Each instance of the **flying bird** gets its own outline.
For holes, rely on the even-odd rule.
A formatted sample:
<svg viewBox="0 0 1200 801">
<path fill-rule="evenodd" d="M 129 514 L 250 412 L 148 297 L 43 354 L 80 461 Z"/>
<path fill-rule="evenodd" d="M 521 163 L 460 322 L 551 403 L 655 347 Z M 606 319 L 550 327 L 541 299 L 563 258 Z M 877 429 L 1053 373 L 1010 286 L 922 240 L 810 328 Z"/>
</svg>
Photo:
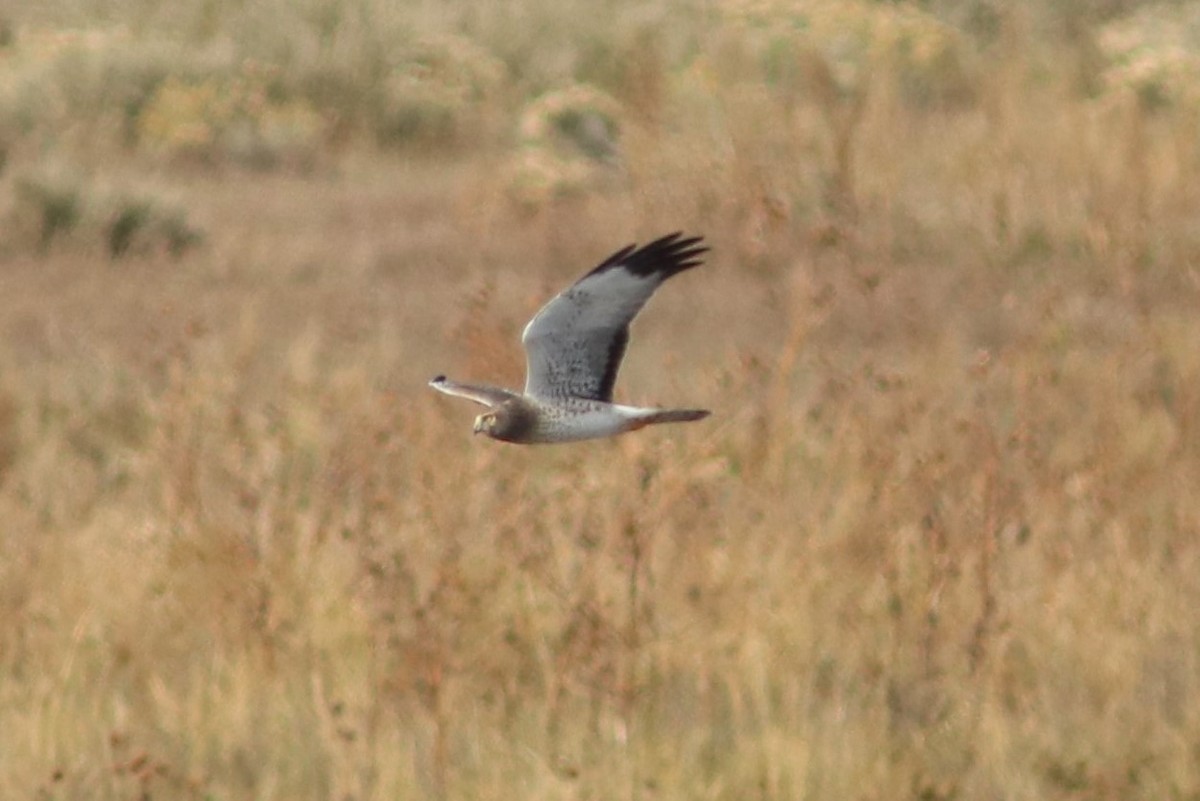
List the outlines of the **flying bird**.
<svg viewBox="0 0 1200 801">
<path fill-rule="evenodd" d="M 475 419 L 474 431 L 505 442 L 524 444 L 561 443 L 613 436 L 655 424 L 696 421 L 709 416 L 709 410 L 643 408 L 612 403 L 614 382 L 628 343 L 630 323 L 659 286 L 672 276 L 701 264 L 701 255 L 707 251 L 700 236 L 684 238 L 679 231 L 638 248 L 634 244 L 619 250 L 543 306 L 524 328 L 522 340 L 528 362 L 524 393 L 496 387 L 455 382 L 440 374 L 428 383 L 436 390 L 490 407 Z"/>
</svg>

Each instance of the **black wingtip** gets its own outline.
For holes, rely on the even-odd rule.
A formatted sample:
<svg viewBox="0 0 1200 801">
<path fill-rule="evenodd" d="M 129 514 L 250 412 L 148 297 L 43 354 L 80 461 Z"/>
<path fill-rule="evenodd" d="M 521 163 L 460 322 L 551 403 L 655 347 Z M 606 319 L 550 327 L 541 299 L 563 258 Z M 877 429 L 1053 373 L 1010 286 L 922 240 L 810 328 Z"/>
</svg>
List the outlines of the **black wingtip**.
<svg viewBox="0 0 1200 801">
<path fill-rule="evenodd" d="M 640 248 L 635 245 L 629 245 L 611 255 L 590 273 L 594 274 L 620 265 L 636 275 L 643 276 L 661 273 L 664 280 L 678 273 L 699 265 L 704 261 L 699 257 L 710 250 L 703 242 L 703 235 L 686 237 L 682 231 L 675 231 Z"/>
<path fill-rule="evenodd" d="M 446 375 L 440 374 L 431 379 L 428 383 L 432 384 L 444 383 L 447 379 Z"/>
</svg>

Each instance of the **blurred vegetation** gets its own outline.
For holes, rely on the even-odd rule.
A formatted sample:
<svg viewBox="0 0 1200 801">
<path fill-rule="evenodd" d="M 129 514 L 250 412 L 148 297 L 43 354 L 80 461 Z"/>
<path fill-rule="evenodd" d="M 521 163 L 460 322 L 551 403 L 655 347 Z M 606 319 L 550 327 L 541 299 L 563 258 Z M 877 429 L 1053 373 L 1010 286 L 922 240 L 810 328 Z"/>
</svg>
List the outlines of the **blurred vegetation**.
<svg viewBox="0 0 1200 801">
<path fill-rule="evenodd" d="M 510 162 L 505 173 L 516 201 L 535 204 L 608 180 L 592 161 L 619 167 L 618 130 L 627 124 L 670 126 L 702 109 L 679 105 L 683 97 L 716 111 L 744 102 L 776 130 L 761 133 L 777 145 L 793 141 L 818 172 L 816 184 L 787 191 L 799 205 L 817 204 L 844 215 L 857 207 L 855 151 L 870 103 L 901 102 L 915 115 L 968 114 L 998 97 L 993 85 L 1005 75 L 1038 95 L 1053 95 L 1075 60 L 1086 73 L 1082 82 L 1060 85 L 1084 106 L 1090 92 L 1109 100 L 1130 92 L 1145 106 L 1181 116 L 1192 114 L 1196 67 L 1197 4 L 1102 4 L 888 3 L 865 0 L 751 0 L 721 3 L 697 14 L 688 5 L 616 3 L 592 9 L 527 1 L 513 14 L 453 5 L 396 8 L 387 4 L 307 0 L 297 3 L 140 4 L 137 16 L 82 1 L 8 13 L 3 22 L 3 60 L 0 64 L 0 152 L 26 162 L 48 156 L 106 161 L 114 151 L 131 156 L 268 169 L 307 170 L 361 145 L 424 153 L 492 153 Z"/>
<path fill-rule="evenodd" d="M 1029 799 L 1192 799 L 1200 796 L 1200 504 L 1192 498 L 1200 459 L 1200 224 L 1200 3 L 800 0 L 509 2 L 48 0 L 0 9 L 0 702 L 0 798 L 46 798 Z M 642 319 L 618 388 L 628 400 L 713 406 L 706 423 L 562 449 L 508 449 L 470 437 L 470 411 L 424 390 L 436 372 L 520 385 L 519 330 L 540 302 L 622 244 L 680 228 L 704 234 L 713 248 L 706 266 L 672 283 Z"/>
<path fill-rule="evenodd" d="M 14 181 L 16 197 L 6 224 L 13 246 L 34 245 L 43 254 L 56 242 L 71 242 L 83 248 L 103 249 L 113 259 L 133 253 L 179 255 L 202 240 L 202 234 L 187 218 L 186 212 L 176 203 L 150 190 L 99 186 L 96 181 L 61 165 L 50 165 L 38 171 L 18 175 Z"/>
</svg>

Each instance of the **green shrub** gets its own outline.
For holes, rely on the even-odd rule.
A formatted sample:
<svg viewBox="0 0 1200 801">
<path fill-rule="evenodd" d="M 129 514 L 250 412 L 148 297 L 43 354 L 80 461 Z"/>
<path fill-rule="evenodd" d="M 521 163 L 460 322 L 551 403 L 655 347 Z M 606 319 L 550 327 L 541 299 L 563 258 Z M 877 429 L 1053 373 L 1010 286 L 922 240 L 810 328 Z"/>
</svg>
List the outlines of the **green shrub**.
<svg viewBox="0 0 1200 801">
<path fill-rule="evenodd" d="M 20 178 L 16 184 L 16 214 L 19 220 L 13 230 L 32 229 L 35 233 L 38 247 L 44 250 L 53 240 L 69 234 L 75 229 L 82 215 L 83 200 L 82 189 L 76 176 L 60 172 L 51 172 Z"/>
<path fill-rule="evenodd" d="M 956 103 L 969 100 L 973 95 L 974 76 L 965 35 L 932 14 L 910 5 L 866 2 L 862 0 L 823 0 L 801 3 L 794 0 L 768 0 L 764 2 L 733 3 L 723 7 L 723 21 L 748 45 L 761 64 L 762 75 L 778 92 L 811 96 L 824 105 L 855 97 L 865 91 L 870 75 L 888 75 L 907 101 L 919 105 Z"/>
<path fill-rule="evenodd" d="M 622 108 L 614 99 L 596 88 L 584 84 L 545 94 L 529 103 L 520 116 L 518 150 L 511 159 L 507 183 L 511 194 L 519 202 L 536 205 L 558 195 L 568 194 L 599 185 L 620 163 L 620 132 Z"/>
<path fill-rule="evenodd" d="M 1108 96 L 1131 92 L 1145 110 L 1157 110 L 1172 106 L 1194 108 L 1200 105 L 1200 3 L 1192 2 L 1175 5 L 1153 5 L 1111 21 L 1097 30 L 1096 42 L 1106 62 L 1103 89 Z"/>
<path fill-rule="evenodd" d="M 489 109 L 498 102 L 504 76 L 503 65 L 489 53 L 468 39 L 456 36 L 439 36 L 421 40 L 383 80 L 370 116 L 377 141 L 384 145 L 425 144 L 455 144 L 477 140 L 488 132 Z"/>
<path fill-rule="evenodd" d="M 252 70 L 236 76 L 214 76 L 192 81 L 169 78 L 161 84 L 138 118 L 137 137 L 139 145 L 159 155 L 212 162 L 227 160 L 247 166 L 267 168 L 281 165 L 308 166 L 314 161 L 324 138 L 326 128 L 323 118 L 303 100 L 272 98 L 264 72 Z"/>
<path fill-rule="evenodd" d="M 16 180 L 14 201 L 6 229 L 11 240 L 10 246 L 34 246 L 42 252 L 59 243 L 68 246 L 99 249 L 112 258 L 163 251 L 177 257 L 202 241 L 202 232 L 190 222 L 184 208 L 151 190 L 102 186 L 94 179 L 77 171 L 55 165 L 32 170 Z"/>
</svg>

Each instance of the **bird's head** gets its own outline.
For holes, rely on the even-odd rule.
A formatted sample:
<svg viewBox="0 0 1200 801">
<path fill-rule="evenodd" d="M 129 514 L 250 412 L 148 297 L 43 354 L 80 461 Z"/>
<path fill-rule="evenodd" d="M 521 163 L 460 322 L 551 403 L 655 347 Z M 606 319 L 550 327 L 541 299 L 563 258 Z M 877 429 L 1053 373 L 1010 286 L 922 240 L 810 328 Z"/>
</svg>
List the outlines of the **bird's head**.
<svg viewBox="0 0 1200 801">
<path fill-rule="evenodd" d="M 510 442 L 527 442 L 536 425 L 537 415 L 527 402 L 519 397 L 505 402 L 480 415 L 474 420 L 474 434 L 483 433 L 494 439 Z"/>
<path fill-rule="evenodd" d="M 475 434 L 484 433 L 493 436 L 497 423 L 497 411 L 490 411 L 476 417 L 475 420 L 473 430 Z"/>
</svg>

